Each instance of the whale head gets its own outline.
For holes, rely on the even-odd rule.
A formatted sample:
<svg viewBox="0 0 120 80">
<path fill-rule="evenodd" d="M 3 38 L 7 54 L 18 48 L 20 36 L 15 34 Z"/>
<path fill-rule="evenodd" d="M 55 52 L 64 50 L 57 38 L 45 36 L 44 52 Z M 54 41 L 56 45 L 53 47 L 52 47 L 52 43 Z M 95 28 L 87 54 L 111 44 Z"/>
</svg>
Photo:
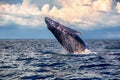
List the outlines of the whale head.
<svg viewBox="0 0 120 80">
<path fill-rule="evenodd" d="M 79 32 L 64 26 L 57 22 L 47 17 L 45 17 L 45 21 L 49 30 L 53 32 L 54 32 L 54 29 L 56 33 L 57 31 L 60 32 L 64 33 L 68 34 L 66 33 L 73 34 L 81 34 L 81 32 Z"/>
<path fill-rule="evenodd" d="M 55 30 L 55 34 L 57 32 L 63 32 L 64 31 L 65 33 L 65 29 L 61 26 L 64 26 L 55 21 L 47 17 L 45 17 L 45 21 L 49 30 L 52 31 L 53 34 Z"/>
</svg>

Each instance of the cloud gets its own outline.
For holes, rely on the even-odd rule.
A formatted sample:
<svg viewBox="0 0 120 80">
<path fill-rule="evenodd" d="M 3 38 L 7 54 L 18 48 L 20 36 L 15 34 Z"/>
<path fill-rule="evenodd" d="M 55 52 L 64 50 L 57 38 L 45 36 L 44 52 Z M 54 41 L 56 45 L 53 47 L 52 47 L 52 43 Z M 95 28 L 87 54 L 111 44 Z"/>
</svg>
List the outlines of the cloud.
<svg viewBox="0 0 120 80">
<path fill-rule="evenodd" d="M 105 11 L 106 12 L 111 12 L 109 11 L 114 10 L 114 6 L 116 2 L 113 0 L 97 0 L 99 1 L 95 1 L 93 4 L 95 10 Z"/>
<path fill-rule="evenodd" d="M 117 10 L 119 14 L 120 12 L 120 3 L 117 3 Z"/>
<path fill-rule="evenodd" d="M 119 2 L 118 4 L 115 0 L 61 0 L 63 1 L 59 0 L 58 0 L 59 2 L 60 4 L 61 2 L 62 8 L 55 12 L 58 13 L 56 17 L 60 18 L 66 21 L 70 22 L 70 24 L 77 26 L 81 28 L 91 28 L 97 26 L 95 27 L 100 26 L 102 27 L 107 26 L 120 26 L 120 15 L 118 15 L 119 13 Z M 117 3 L 117 7 L 116 4 L 116 2 Z M 117 8 L 118 10 L 115 9 Z"/>
<path fill-rule="evenodd" d="M 12 4 L 14 5 L 6 4 L 1 4 L 0 7 L 0 19 L 1 17 L 0 25 L 2 25 L 7 24 L 12 22 L 13 23 L 26 26 L 34 27 L 42 24 L 41 19 L 41 13 L 38 7 L 34 4 L 30 4 L 28 0 L 23 0 L 22 4 Z M 39 18 L 36 17 L 39 16 Z"/>
<path fill-rule="evenodd" d="M 52 5 L 48 4 L 50 3 L 45 4 L 40 8 L 34 3 L 35 4 L 30 3 L 30 0 L 23 0 L 22 4 L 11 4 L 13 5 L 7 4 L 1 4 L 0 7 L 0 25 L 4 25 L 12 22 L 13 23 L 25 26 L 36 27 L 43 25 L 44 25 L 44 18 L 45 16 L 49 16 L 56 19 L 56 20 L 61 22 L 62 23 L 66 25 L 70 25 L 79 27 L 80 28 L 85 29 L 97 27 L 113 27 L 120 26 L 120 3 L 115 1 L 116 0 L 57 0 L 57 3 L 54 5 L 61 5 L 61 8 L 57 6 Z M 52 6 L 52 8 L 50 7 Z"/>
</svg>

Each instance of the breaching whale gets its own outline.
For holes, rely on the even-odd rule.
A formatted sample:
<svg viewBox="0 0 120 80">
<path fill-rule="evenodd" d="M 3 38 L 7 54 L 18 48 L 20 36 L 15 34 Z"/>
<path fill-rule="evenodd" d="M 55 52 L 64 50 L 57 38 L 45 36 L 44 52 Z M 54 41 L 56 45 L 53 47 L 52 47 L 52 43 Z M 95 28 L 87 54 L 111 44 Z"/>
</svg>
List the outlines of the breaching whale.
<svg viewBox="0 0 120 80">
<path fill-rule="evenodd" d="M 45 21 L 49 30 L 51 31 L 61 45 L 70 53 L 81 53 L 85 51 L 86 47 L 85 43 L 83 41 L 79 36 L 79 34 L 82 34 L 79 32 L 64 26 L 61 24 L 47 17 L 45 17 Z"/>
</svg>

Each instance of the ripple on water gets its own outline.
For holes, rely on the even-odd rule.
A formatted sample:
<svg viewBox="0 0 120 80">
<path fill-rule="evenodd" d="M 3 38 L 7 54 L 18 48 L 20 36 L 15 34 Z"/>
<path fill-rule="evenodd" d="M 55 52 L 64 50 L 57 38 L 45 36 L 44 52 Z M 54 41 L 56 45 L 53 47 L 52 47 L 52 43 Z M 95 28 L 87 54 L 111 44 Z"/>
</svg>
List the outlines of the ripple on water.
<svg viewBox="0 0 120 80">
<path fill-rule="evenodd" d="M 53 75 L 48 75 L 42 76 L 38 75 L 35 75 L 31 76 L 25 76 L 20 78 L 23 79 L 33 79 L 31 80 L 40 79 L 52 78 L 55 76 Z"/>
<path fill-rule="evenodd" d="M 51 80 L 88 80 L 99 80 L 104 79 L 119 80 L 120 78 L 119 72 L 120 70 L 120 53 L 119 46 L 120 40 L 115 41 L 103 40 L 92 40 L 87 41 L 87 43 L 90 48 L 93 52 L 96 52 L 96 54 L 67 54 L 57 41 L 53 40 L 0 40 L 0 79 L 3 80 L 19 80 L 17 79 L 26 80 L 33 80 L 38 79 L 46 80 L 44 79 Z M 61 53 L 62 51 L 62 55 Z"/>
</svg>

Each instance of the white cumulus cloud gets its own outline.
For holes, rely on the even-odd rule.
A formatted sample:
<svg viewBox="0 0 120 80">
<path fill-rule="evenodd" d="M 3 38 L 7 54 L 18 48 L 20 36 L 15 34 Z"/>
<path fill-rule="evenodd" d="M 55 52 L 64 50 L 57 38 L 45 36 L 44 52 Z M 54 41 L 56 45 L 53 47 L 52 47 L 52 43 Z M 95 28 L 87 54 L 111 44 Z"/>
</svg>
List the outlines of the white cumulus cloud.
<svg viewBox="0 0 120 80">
<path fill-rule="evenodd" d="M 117 10 L 119 14 L 120 12 L 120 3 L 117 3 Z"/>
<path fill-rule="evenodd" d="M 12 4 L 14 5 L 6 4 L 1 4 L 0 7 L 0 19 L 1 17 L 0 25 L 4 25 L 10 23 L 11 22 L 16 24 L 28 26 L 33 27 L 39 25 L 41 25 L 42 24 L 39 16 L 38 18 L 35 16 L 41 15 L 41 13 L 38 7 L 34 4 L 30 4 L 28 0 L 23 0 L 23 3 L 21 4 Z"/>
<path fill-rule="evenodd" d="M 44 22 L 44 18 L 45 16 L 49 16 L 56 19 L 56 20 L 61 22 L 62 23 L 67 25 L 71 25 L 85 29 L 97 27 L 107 27 L 111 26 L 113 27 L 120 26 L 120 3 L 115 1 L 116 0 L 57 0 L 57 4 L 61 5 L 61 8 L 52 5 L 53 6 L 51 9 L 51 5 L 49 3 L 43 5 L 42 8 L 39 8 L 36 4 L 32 4 L 28 1 L 30 0 L 23 0 L 22 4 L 11 4 L 13 5 L 7 4 L 0 4 L 0 25 L 5 25 L 11 22 L 15 23 L 16 24 L 33 27 L 39 26 L 45 24 Z"/>
</svg>

